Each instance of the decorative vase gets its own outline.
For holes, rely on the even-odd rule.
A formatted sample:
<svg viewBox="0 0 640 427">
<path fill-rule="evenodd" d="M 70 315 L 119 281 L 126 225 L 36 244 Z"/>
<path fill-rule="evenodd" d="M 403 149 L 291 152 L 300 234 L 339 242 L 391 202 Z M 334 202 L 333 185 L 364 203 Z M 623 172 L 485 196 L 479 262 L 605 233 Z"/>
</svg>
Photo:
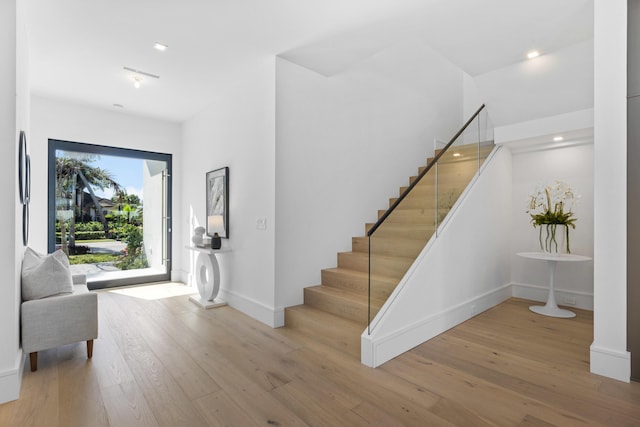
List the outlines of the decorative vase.
<svg viewBox="0 0 640 427">
<path fill-rule="evenodd" d="M 220 249 L 221 247 L 221 238 L 218 234 L 217 231 L 211 238 L 211 248 L 214 249 Z"/>
<path fill-rule="evenodd" d="M 539 239 L 541 249 L 546 253 L 556 255 L 570 252 L 568 230 L 567 224 L 540 224 Z"/>
<path fill-rule="evenodd" d="M 196 227 L 194 230 L 194 234 L 191 239 L 194 245 L 197 246 L 201 247 L 203 244 L 203 236 L 206 230 L 202 227 Z"/>
</svg>

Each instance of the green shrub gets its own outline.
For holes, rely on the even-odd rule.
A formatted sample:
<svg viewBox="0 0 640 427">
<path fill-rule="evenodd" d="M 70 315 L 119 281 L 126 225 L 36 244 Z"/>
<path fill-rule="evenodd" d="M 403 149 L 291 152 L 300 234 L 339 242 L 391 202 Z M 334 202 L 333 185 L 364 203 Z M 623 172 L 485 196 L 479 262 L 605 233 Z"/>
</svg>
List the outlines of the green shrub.
<svg viewBox="0 0 640 427">
<path fill-rule="evenodd" d="M 113 262 L 117 261 L 120 255 L 114 254 L 88 254 L 84 255 L 69 255 L 69 261 L 71 265 L 84 264 L 90 264 L 108 262 Z"/>
<path fill-rule="evenodd" d="M 129 252 L 126 256 L 122 257 L 119 261 L 115 263 L 116 267 L 122 270 L 126 270 L 147 268 L 148 264 L 145 253 L 139 248 L 136 252 Z"/>
<path fill-rule="evenodd" d="M 76 231 L 75 236 L 75 240 L 97 240 L 104 239 L 105 235 L 104 231 L 81 231 L 83 232 Z M 56 231 L 56 243 L 61 243 L 61 233 Z M 69 231 L 67 231 L 66 235 L 69 239 Z"/>
<path fill-rule="evenodd" d="M 102 223 L 98 221 L 90 221 L 92 222 L 87 222 L 83 223 L 81 222 L 76 224 L 75 226 L 76 232 L 93 231 L 104 231 Z"/>
</svg>

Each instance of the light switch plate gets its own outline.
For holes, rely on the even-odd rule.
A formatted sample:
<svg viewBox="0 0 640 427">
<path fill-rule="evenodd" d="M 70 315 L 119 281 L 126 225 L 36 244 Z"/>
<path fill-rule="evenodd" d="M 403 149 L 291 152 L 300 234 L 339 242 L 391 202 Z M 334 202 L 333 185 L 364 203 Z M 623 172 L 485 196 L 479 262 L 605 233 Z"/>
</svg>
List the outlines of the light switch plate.
<svg viewBox="0 0 640 427">
<path fill-rule="evenodd" d="M 267 228 L 267 219 L 264 217 L 260 217 L 256 218 L 256 229 L 262 230 L 266 230 Z"/>
</svg>

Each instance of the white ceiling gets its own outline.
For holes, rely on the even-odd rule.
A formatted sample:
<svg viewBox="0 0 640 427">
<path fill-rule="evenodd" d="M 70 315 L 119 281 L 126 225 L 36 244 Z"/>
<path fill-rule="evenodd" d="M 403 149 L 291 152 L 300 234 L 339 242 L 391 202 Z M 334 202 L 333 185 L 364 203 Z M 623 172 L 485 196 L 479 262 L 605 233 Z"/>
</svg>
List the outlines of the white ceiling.
<svg viewBox="0 0 640 427">
<path fill-rule="evenodd" d="M 474 77 L 521 61 L 526 51 L 534 47 L 545 53 L 591 38 L 593 34 L 593 0 L 313 0 L 29 0 L 27 21 L 29 38 L 31 85 L 33 94 L 174 121 L 183 121 L 205 108 L 230 78 L 257 58 L 281 56 L 308 65 L 326 75 L 332 75 L 406 37 L 419 37 Z M 131 73 L 123 70 L 124 66 L 159 75 L 159 79 L 145 78 L 140 89 L 134 89 Z M 170 46 L 166 52 L 154 51 L 153 42 L 161 42 Z M 124 108 L 115 108 L 112 104 L 123 104 Z"/>
</svg>

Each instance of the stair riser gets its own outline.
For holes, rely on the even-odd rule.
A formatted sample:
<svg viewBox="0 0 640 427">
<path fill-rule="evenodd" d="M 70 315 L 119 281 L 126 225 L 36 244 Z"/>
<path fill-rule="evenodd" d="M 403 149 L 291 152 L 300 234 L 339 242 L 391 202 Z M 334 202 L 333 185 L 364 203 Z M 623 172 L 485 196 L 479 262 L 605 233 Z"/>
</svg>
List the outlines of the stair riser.
<svg viewBox="0 0 640 427">
<path fill-rule="evenodd" d="M 364 297 L 361 303 L 357 303 L 337 297 L 333 295 L 329 295 L 317 292 L 312 288 L 304 288 L 304 303 L 308 305 L 346 319 L 358 322 L 366 322 L 368 318 L 368 307 L 366 299 Z"/>
<path fill-rule="evenodd" d="M 466 186 L 477 171 L 463 171 L 450 168 L 445 169 L 447 170 L 439 170 L 437 177 L 440 184 L 448 185 L 452 185 L 457 184 Z M 408 183 L 413 183 L 417 179 L 417 175 L 415 176 L 411 176 Z M 430 179 L 432 182 L 435 178 L 435 174 L 432 176 L 422 178 L 424 179 Z M 425 183 L 434 183 L 428 181 Z M 422 179 L 420 182 L 422 183 Z"/>
<path fill-rule="evenodd" d="M 288 328 L 292 328 L 303 334 L 314 337 L 320 342 L 331 347 L 360 359 L 360 335 L 355 331 L 341 329 L 332 324 L 324 322 L 319 322 L 291 309 L 285 308 L 285 324 Z M 366 326 L 366 321 L 362 323 L 363 331 Z"/>
<path fill-rule="evenodd" d="M 479 144 L 480 148 L 478 149 L 478 145 L 477 141 L 475 142 L 470 142 L 464 145 L 454 145 L 450 147 L 442 158 L 451 158 L 463 160 L 466 157 L 478 157 L 478 151 L 480 152 L 480 157 L 486 157 L 492 150 L 494 146 L 492 141 L 484 141 Z M 454 153 L 460 153 L 463 157 L 462 159 L 458 158 L 455 158 L 451 155 Z M 438 155 L 441 149 L 437 149 L 439 150 L 435 150 L 434 155 Z M 431 158 L 427 159 L 427 163 L 433 159 Z"/>
<path fill-rule="evenodd" d="M 381 239 L 379 238 L 372 241 L 371 248 L 372 255 L 386 255 L 413 258 L 417 256 L 427 243 L 420 240 L 394 239 Z M 369 253 L 369 245 L 368 238 L 364 237 L 352 238 L 352 250 L 355 252 L 360 252 Z"/>
<path fill-rule="evenodd" d="M 436 185 L 427 183 L 421 181 L 413 188 L 410 194 L 420 195 L 418 197 L 425 198 L 430 197 L 429 195 L 435 194 Z M 468 183 L 463 181 L 459 182 L 454 182 L 448 181 L 443 183 L 441 182 L 437 187 L 439 192 L 456 190 L 462 192 Z M 408 190 L 408 186 L 404 186 L 399 188 L 398 197 L 402 195 L 404 191 Z"/>
<path fill-rule="evenodd" d="M 384 237 L 393 238 L 412 239 L 425 241 L 429 239 L 434 232 L 435 227 L 433 225 L 411 224 L 395 224 L 386 222 L 375 231 L 374 236 L 379 238 Z M 366 235 L 372 224 L 370 224 L 365 231 Z M 409 226 L 401 229 L 397 226 Z M 416 228 L 411 229 L 412 226 Z"/>
<path fill-rule="evenodd" d="M 333 271 L 322 270 L 322 285 L 328 286 L 359 293 L 364 297 L 368 297 L 368 289 L 369 281 L 367 277 L 361 277 L 349 276 L 344 274 L 340 274 Z M 371 285 L 371 297 L 380 300 L 386 300 L 398 284 L 399 280 L 395 282 L 383 281 L 372 278 Z"/>
<path fill-rule="evenodd" d="M 396 209 L 386 218 L 385 223 L 396 224 L 419 224 L 433 226 L 435 225 L 436 217 L 436 213 L 435 209 Z M 386 211 L 379 210 L 378 213 L 378 218 L 380 218 L 384 215 Z M 440 211 L 441 216 L 447 212 L 447 210 L 441 210 Z"/>
<path fill-rule="evenodd" d="M 406 197 L 402 201 L 395 209 L 435 209 L 436 205 L 436 198 L 434 193 L 430 192 L 427 194 L 412 193 Z M 389 201 L 389 208 L 399 199 L 397 198 L 390 198 Z"/>
<path fill-rule="evenodd" d="M 433 194 L 429 194 L 427 197 L 419 197 L 413 194 L 404 199 L 394 210 L 421 209 L 435 209 L 437 205 L 440 206 L 451 207 L 459 197 L 462 192 L 457 189 L 453 189 L 448 191 L 441 190 L 438 195 L 438 201 Z M 396 199 L 390 199 L 389 207 L 392 206 Z"/>
<path fill-rule="evenodd" d="M 384 258 L 380 257 L 372 264 L 372 274 L 384 275 L 398 279 L 402 278 L 413 262 L 413 260 L 406 258 L 394 257 Z M 338 253 L 338 267 L 364 272 L 368 272 L 369 264 L 368 257 L 363 257 L 358 253 Z"/>
</svg>

